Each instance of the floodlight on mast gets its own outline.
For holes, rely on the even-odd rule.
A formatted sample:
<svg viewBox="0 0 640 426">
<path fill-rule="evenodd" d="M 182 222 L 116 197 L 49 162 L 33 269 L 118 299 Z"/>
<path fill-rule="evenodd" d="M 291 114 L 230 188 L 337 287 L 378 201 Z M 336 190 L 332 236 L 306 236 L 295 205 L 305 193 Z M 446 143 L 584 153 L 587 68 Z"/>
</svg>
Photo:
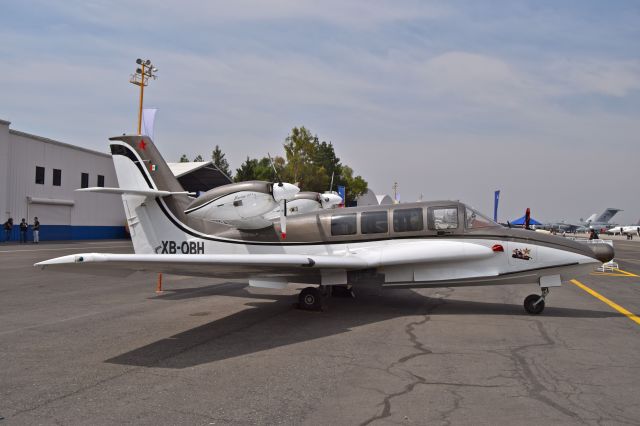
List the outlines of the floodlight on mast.
<svg viewBox="0 0 640 426">
<path fill-rule="evenodd" d="M 144 59 L 138 58 L 136 60 L 136 64 L 141 65 L 141 68 L 137 68 L 134 74 L 130 75 L 130 83 L 131 83 L 140 87 L 139 111 L 138 120 L 138 134 L 141 135 L 142 125 L 142 117 L 144 93 L 144 87 L 148 85 L 150 78 L 157 79 L 155 74 L 158 70 L 151 62 L 149 59 Z"/>
</svg>

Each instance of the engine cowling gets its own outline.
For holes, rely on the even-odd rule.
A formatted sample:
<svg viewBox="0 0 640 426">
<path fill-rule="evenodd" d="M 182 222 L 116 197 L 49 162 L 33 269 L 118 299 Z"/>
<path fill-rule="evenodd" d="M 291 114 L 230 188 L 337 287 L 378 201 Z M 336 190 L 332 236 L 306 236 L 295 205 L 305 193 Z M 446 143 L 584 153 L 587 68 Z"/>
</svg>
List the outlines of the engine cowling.
<svg viewBox="0 0 640 426">
<path fill-rule="evenodd" d="M 279 207 L 279 201 L 294 197 L 299 190 L 295 185 L 284 183 L 272 183 L 260 181 L 249 181 L 220 186 L 209 191 L 193 201 L 185 210 L 185 214 L 198 219 L 228 224 L 241 229 L 259 229 L 271 226 L 273 222 L 265 219 L 261 216 Z"/>
</svg>

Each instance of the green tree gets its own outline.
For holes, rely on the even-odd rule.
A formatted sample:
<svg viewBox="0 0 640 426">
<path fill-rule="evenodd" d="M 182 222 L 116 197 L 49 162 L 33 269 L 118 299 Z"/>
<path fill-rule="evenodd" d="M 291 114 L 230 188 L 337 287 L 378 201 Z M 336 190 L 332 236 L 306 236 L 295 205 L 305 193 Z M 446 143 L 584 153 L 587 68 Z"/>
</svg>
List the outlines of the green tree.
<svg viewBox="0 0 640 426">
<path fill-rule="evenodd" d="M 202 162 L 204 161 L 202 155 L 198 154 L 194 159 L 193 161 L 196 162 Z"/>
<path fill-rule="evenodd" d="M 181 163 L 189 162 L 189 160 L 186 154 L 182 154 L 182 155 L 179 161 Z"/>
<path fill-rule="evenodd" d="M 257 180 L 256 174 L 256 170 L 258 165 L 258 159 L 251 159 L 247 157 L 246 161 L 242 163 L 240 167 L 236 169 L 235 182 L 239 182 L 253 180 Z"/>
<path fill-rule="evenodd" d="M 315 149 L 314 138 L 309 130 L 304 127 L 294 127 L 290 135 L 286 138 L 284 146 L 287 163 L 284 172 L 288 181 L 294 182 L 303 185 L 303 178 L 308 179 L 309 172 L 311 167 Z"/>
<path fill-rule="evenodd" d="M 292 183 L 296 183 L 304 190 L 322 192 L 329 190 L 332 174 L 334 175 L 333 190 L 339 185 L 346 186 L 346 204 L 354 204 L 356 198 L 367 190 L 368 183 L 360 176 L 353 176 L 353 169 L 341 163 L 336 154 L 332 143 L 320 140 L 304 127 L 293 128 L 290 134 L 285 141 L 286 164 L 284 168 L 283 179 Z"/>
<path fill-rule="evenodd" d="M 346 196 L 345 205 L 353 205 L 355 202 L 357 197 L 367 191 L 368 185 L 366 181 L 359 175 L 354 177 L 352 168 L 348 166 L 342 166 L 341 168 L 342 172 L 338 179 L 337 184 L 345 186 Z"/>
<path fill-rule="evenodd" d="M 252 159 L 248 157 L 236 171 L 235 181 L 260 180 L 275 182 L 281 179 L 286 182 L 297 184 L 302 190 L 322 193 L 330 189 L 331 176 L 334 175 L 332 191 L 336 189 L 338 185 L 346 186 L 346 203 L 350 205 L 355 203 L 356 198 L 367 190 L 368 183 L 359 175 L 354 176 L 353 168 L 342 164 L 336 155 L 332 142 L 321 141 L 304 127 L 294 127 L 285 140 L 284 146 L 285 158 L 277 156 L 273 159 L 273 166 L 268 156 L 261 159 Z M 275 166 L 277 174 L 273 171 Z"/>
<path fill-rule="evenodd" d="M 220 148 L 217 144 L 212 152 L 212 159 L 213 163 L 221 172 L 230 177 L 232 176 L 228 161 L 226 160 L 225 155 Z"/>
<path fill-rule="evenodd" d="M 236 171 L 236 175 L 234 179 L 237 182 L 252 180 L 259 180 L 263 181 L 276 182 L 281 174 L 285 162 L 282 157 L 277 156 L 273 159 L 276 170 L 278 170 L 278 176 L 276 174 L 269 158 L 264 156 L 261 160 L 248 158 L 246 160 Z"/>
<path fill-rule="evenodd" d="M 320 183 L 322 190 L 317 192 L 323 192 L 329 190 L 335 190 L 336 177 L 339 178 L 342 173 L 342 166 L 338 157 L 336 157 L 332 142 L 317 142 L 313 161 L 316 166 L 326 171 L 326 175 Z M 332 188 L 330 188 L 332 174 L 334 177 L 334 183 Z"/>
</svg>

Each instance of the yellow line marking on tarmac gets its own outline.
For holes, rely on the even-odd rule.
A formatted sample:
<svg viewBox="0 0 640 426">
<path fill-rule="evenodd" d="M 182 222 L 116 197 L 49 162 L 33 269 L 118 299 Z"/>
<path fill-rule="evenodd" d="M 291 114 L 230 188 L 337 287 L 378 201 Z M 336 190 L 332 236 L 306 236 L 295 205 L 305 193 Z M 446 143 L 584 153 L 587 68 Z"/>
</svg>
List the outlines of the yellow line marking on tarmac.
<svg viewBox="0 0 640 426">
<path fill-rule="evenodd" d="M 611 269 L 615 272 L 592 272 L 591 275 L 602 276 L 611 276 L 630 277 L 637 277 L 639 276 L 635 274 L 630 272 L 615 268 Z"/>
<path fill-rule="evenodd" d="M 633 321 L 640 325 L 640 317 L 639 317 L 607 298 L 575 279 L 572 279 L 570 282 L 583 290 L 616 310 Z"/>
</svg>

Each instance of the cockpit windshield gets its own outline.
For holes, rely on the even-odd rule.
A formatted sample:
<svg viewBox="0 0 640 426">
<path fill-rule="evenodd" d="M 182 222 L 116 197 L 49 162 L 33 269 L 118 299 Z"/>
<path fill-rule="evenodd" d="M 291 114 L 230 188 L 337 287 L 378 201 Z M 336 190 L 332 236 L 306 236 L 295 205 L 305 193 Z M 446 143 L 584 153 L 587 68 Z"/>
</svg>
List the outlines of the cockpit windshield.
<svg viewBox="0 0 640 426">
<path fill-rule="evenodd" d="M 474 229 L 501 226 L 495 222 L 477 211 L 467 206 L 466 208 L 465 227 L 468 229 Z"/>
</svg>

